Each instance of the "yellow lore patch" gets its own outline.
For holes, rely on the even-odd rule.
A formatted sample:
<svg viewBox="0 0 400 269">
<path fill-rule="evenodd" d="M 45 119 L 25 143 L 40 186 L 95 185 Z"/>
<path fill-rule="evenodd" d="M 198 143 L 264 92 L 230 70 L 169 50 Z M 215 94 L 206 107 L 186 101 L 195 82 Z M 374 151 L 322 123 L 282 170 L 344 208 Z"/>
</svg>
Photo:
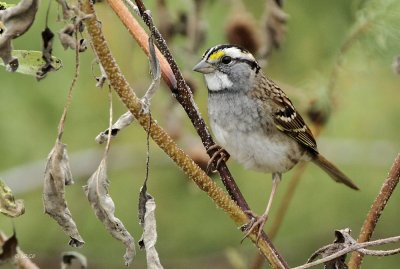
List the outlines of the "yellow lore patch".
<svg viewBox="0 0 400 269">
<path fill-rule="evenodd" d="M 224 51 L 220 50 L 219 50 L 217 51 L 216 51 L 209 56 L 209 59 L 212 60 L 217 60 L 221 58 L 221 57 L 225 55 Z"/>
</svg>

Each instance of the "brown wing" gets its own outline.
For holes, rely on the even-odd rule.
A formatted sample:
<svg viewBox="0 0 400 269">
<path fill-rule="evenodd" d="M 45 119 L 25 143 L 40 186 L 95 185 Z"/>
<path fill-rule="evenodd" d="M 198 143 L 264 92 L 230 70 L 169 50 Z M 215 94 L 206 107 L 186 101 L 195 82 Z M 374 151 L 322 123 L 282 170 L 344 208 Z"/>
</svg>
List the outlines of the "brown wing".
<svg viewBox="0 0 400 269">
<path fill-rule="evenodd" d="M 311 131 L 305 123 L 301 115 L 297 112 L 295 108 L 289 99 L 281 89 L 277 85 L 270 81 L 269 80 L 272 93 L 270 97 L 277 106 L 273 112 L 274 114 L 274 120 L 275 124 L 278 129 L 294 139 L 311 150 L 316 153 L 318 152 L 316 142 Z"/>
</svg>

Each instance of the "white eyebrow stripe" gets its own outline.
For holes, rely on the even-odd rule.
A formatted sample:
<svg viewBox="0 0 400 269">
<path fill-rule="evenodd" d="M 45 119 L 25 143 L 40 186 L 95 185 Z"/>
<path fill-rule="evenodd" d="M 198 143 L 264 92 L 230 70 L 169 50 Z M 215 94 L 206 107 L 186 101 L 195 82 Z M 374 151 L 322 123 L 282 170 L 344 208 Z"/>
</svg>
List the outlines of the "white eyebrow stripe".
<svg viewBox="0 0 400 269">
<path fill-rule="evenodd" d="M 213 47 L 207 50 L 204 55 L 203 58 L 209 60 L 209 57 L 216 52 L 220 51 L 224 52 L 227 56 L 229 56 L 233 58 L 239 58 L 247 60 L 254 62 L 256 62 L 256 61 L 252 54 L 238 47 L 231 45 L 224 44 L 220 44 Z"/>
<path fill-rule="evenodd" d="M 231 48 L 225 48 L 224 50 L 225 54 L 233 58 L 238 58 L 245 59 L 251 61 L 255 61 L 255 58 L 249 53 L 245 51 L 243 51 L 238 48 L 234 47 L 229 47 Z"/>
</svg>

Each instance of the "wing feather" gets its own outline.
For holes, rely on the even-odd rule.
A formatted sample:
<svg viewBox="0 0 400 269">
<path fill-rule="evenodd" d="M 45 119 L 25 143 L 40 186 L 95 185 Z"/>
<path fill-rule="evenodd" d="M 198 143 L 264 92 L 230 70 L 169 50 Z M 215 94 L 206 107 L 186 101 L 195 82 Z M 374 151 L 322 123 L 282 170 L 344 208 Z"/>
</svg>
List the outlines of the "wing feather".
<svg viewBox="0 0 400 269">
<path fill-rule="evenodd" d="M 278 129 L 308 148 L 317 154 L 317 145 L 314 137 L 311 131 L 306 124 L 301 116 L 296 110 L 292 103 L 286 95 L 276 84 L 269 80 L 268 83 L 272 92 L 270 96 L 272 100 L 276 105 L 275 111 L 273 111 L 274 115 L 274 120 L 275 124 Z"/>
</svg>

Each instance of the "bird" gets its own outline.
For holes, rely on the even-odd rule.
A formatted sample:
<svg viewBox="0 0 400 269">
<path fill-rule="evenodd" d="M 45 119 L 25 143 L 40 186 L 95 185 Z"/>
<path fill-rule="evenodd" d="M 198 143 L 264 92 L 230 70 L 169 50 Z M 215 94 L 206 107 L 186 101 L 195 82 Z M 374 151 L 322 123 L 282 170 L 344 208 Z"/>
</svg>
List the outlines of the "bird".
<svg viewBox="0 0 400 269">
<path fill-rule="evenodd" d="M 282 174 L 288 171 L 301 161 L 310 161 L 314 163 L 324 171 L 334 180 L 355 190 L 359 189 L 350 179 L 333 164 L 319 153 L 316 141 L 311 131 L 289 98 L 277 84 L 266 76 L 253 55 L 247 50 L 235 45 L 227 44 L 222 44 L 209 48 L 203 55 L 201 60 L 192 69 L 203 74 L 208 91 L 208 116 L 212 132 L 218 144 L 212 148 L 219 148 L 209 161 L 218 159 L 217 167 L 222 159 L 226 160 L 230 156 L 247 169 L 272 174 L 272 187 L 265 211 L 260 217 L 250 211 L 246 212 L 250 215 L 251 219 L 244 230 L 246 231 L 245 238 L 254 231 L 259 239 L 267 219 L 278 186 L 282 178 Z"/>
</svg>

